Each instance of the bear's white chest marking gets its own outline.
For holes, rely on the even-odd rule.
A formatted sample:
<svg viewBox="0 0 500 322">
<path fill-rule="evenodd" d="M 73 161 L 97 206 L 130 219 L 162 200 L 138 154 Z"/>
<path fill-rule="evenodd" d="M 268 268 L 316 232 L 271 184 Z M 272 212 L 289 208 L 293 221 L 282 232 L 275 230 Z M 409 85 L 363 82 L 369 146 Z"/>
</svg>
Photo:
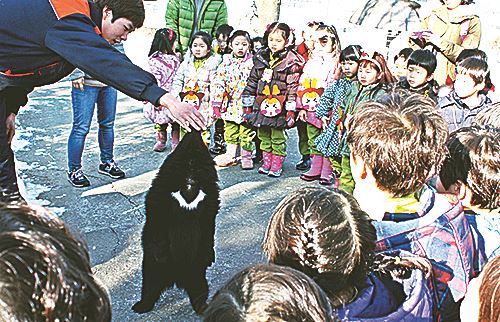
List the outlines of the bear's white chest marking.
<svg viewBox="0 0 500 322">
<path fill-rule="evenodd" d="M 200 202 L 204 200 L 206 195 L 202 190 L 200 190 L 197 196 L 192 202 L 188 203 L 181 194 L 180 191 L 174 192 L 171 193 L 172 197 L 176 199 L 181 207 L 188 210 L 193 210 L 197 208 Z"/>
</svg>

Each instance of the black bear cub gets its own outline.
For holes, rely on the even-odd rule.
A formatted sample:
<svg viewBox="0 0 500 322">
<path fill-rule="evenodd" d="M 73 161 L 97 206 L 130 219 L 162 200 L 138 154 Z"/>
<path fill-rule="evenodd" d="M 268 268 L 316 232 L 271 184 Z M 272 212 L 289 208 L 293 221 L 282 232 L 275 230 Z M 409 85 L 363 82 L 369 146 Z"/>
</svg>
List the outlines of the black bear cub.
<svg viewBox="0 0 500 322">
<path fill-rule="evenodd" d="M 217 173 L 211 156 L 199 133 L 194 131 L 186 134 L 178 146 L 164 161 L 146 196 L 146 220 L 142 235 L 143 259 L 141 300 L 132 307 L 135 312 L 143 313 L 151 310 L 163 291 L 175 284 L 187 292 L 192 306 L 196 313 L 201 314 L 205 308 L 208 295 L 208 284 L 206 278 L 206 270 L 215 260 L 214 242 L 215 220 L 220 205 Z"/>
</svg>

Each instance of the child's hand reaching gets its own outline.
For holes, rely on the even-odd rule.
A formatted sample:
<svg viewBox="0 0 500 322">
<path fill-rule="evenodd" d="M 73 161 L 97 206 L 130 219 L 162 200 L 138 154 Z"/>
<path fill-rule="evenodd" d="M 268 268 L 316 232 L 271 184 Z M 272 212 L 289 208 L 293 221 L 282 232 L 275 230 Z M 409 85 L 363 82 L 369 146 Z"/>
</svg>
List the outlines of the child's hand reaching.
<svg viewBox="0 0 500 322">
<path fill-rule="evenodd" d="M 298 114 L 297 120 L 299 120 L 303 122 L 306 122 L 307 120 L 307 111 L 303 110 L 300 110 Z"/>
</svg>

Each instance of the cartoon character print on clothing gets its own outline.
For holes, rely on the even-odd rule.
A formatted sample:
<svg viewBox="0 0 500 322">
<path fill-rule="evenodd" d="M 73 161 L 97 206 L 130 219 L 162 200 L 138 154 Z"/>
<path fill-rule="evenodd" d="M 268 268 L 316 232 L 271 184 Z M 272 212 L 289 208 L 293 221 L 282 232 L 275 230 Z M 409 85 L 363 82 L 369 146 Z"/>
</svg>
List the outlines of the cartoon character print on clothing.
<svg viewBox="0 0 500 322">
<path fill-rule="evenodd" d="M 299 97 L 302 106 L 304 110 L 311 112 L 315 111 L 319 103 L 320 99 L 324 92 L 324 88 L 316 88 L 318 81 L 316 78 L 305 78 L 303 84 L 305 90 L 299 90 L 297 93 Z"/>
<path fill-rule="evenodd" d="M 270 85 L 265 85 L 262 91 L 261 95 L 257 96 L 257 101 L 259 105 L 261 114 L 267 117 L 273 117 L 278 115 L 281 113 L 286 96 L 285 94 L 279 95 L 280 91 L 277 85 L 273 84 L 272 89 L 268 86 Z"/>
<path fill-rule="evenodd" d="M 184 87 L 184 91 L 179 93 L 182 102 L 187 103 L 198 109 L 200 108 L 202 100 L 205 95 L 203 92 L 200 92 L 200 89 L 197 83 L 193 84 L 189 84 L 185 86 Z"/>
</svg>

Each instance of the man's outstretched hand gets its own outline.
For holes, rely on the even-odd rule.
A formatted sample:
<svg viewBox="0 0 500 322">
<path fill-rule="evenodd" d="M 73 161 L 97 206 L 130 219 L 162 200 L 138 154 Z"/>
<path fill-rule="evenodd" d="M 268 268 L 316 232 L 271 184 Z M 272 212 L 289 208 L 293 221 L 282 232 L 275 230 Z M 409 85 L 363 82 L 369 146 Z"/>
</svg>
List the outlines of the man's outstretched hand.
<svg viewBox="0 0 500 322">
<path fill-rule="evenodd" d="M 189 104 L 180 102 L 180 101 L 170 94 L 166 94 L 161 97 L 159 101 L 159 105 L 167 109 L 170 113 L 172 117 L 181 127 L 185 128 L 188 132 L 191 131 L 190 127 L 198 131 L 206 129 L 206 121 L 199 111 Z"/>
</svg>

